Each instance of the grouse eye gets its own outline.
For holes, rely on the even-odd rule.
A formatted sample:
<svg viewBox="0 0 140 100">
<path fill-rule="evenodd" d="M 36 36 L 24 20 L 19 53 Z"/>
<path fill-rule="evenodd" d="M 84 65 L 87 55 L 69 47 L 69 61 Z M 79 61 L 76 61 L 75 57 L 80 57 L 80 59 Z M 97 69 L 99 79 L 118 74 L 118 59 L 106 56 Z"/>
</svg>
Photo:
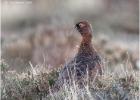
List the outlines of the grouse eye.
<svg viewBox="0 0 140 100">
<path fill-rule="evenodd" d="M 85 24 L 81 23 L 79 25 L 80 29 L 81 28 L 85 27 Z"/>
</svg>

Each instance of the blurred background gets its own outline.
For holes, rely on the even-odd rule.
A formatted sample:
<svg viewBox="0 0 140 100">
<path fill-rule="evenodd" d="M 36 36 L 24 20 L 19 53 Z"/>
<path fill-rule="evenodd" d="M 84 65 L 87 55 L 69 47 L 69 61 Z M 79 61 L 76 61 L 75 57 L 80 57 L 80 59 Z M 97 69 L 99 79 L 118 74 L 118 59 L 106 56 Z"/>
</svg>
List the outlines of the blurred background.
<svg viewBox="0 0 140 100">
<path fill-rule="evenodd" d="M 105 63 L 112 68 L 116 67 L 121 64 L 128 64 L 137 70 L 140 68 L 139 54 L 139 50 L 138 46 L 139 42 L 139 0 L 2 0 L 2 13 L 1 17 L 2 27 L 1 41 L 2 47 L 2 59 L 9 65 L 8 70 L 14 70 L 18 72 L 26 71 L 30 66 L 30 62 L 35 66 L 44 66 L 50 68 L 54 68 L 62 66 L 66 62 L 70 60 L 76 53 L 81 40 L 81 36 L 73 27 L 75 23 L 81 20 L 88 20 L 92 24 L 93 28 L 93 44 L 104 59 Z"/>
</svg>

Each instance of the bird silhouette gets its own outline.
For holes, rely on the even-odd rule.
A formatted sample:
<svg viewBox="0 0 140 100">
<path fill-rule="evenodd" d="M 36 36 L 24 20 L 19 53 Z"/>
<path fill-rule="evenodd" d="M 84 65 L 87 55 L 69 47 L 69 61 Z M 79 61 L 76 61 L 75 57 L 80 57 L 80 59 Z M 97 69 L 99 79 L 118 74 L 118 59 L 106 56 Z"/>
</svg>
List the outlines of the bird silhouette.
<svg viewBox="0 0 140 100">
<path fill-rule="evenodd" d="M 81 81 L 79 80 L 86 78 L 84 77 L 88 75 L 92 80 L 98 73 L 98 75 L 102 75 L 102 61 L 99 55 L 95 49 L 92 44 L 92 28 L 91 23 L 90 25 L 88 21 L 82 21 L 78 22 L 75 26 L 75 27 L 81 35 L 82 36 L 82 40 L 77 54 L 76 55 L 70 62 L 65 64 L 64 68 L 60 71 L 58 79 L 56 82 L 56 85 L 61 86 L 65 83 L 63 82 L 70 82 L 73 78 L 76 82 L 80 82 L 81 84 Z"/>
</svg>

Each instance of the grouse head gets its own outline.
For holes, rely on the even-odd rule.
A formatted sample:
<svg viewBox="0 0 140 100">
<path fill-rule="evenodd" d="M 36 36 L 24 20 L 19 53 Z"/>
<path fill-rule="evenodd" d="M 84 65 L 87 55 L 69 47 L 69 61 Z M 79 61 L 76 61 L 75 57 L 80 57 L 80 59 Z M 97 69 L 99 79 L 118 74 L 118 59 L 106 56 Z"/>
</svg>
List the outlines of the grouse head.
<svg viewBox="0 0 140 100">
<path fill-rule="evenodd" d="M 88 23 L 88 21 L 82 21 L 78 22 L 75 26 L 76 28 L 82 36 L 89 35 L 93 34 L 92 33 L 92 29 L 91 24 Z"/>
</svg>

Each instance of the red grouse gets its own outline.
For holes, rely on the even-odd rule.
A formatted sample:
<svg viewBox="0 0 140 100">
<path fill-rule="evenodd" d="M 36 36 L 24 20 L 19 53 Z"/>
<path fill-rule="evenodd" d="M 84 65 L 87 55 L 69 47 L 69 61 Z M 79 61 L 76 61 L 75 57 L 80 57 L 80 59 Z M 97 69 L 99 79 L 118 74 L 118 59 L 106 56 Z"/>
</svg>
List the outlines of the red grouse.
<svg viewBox="0 0 140 100">
<path fill-rule="evenodd" d="M 77 30 L 78 30 L 82 37 L 82 40 L 77 54 L 74 59 L 64 66 L 65 67 L 61 70 L 58 80 L 56 81 L 56 85 L 57 85 L 61 86 L 64 82 L 68 82 L 72 79 L 74 79 L 76 82 L 84 78 L 88 74 L 90 78 L 92 78 L 93 79 L 96 74 L 99 73 L 101 76 L 102 72 L 102 65 L 100 56 L 98 55 L 96 51 L 92 45 L 92 29 L 91 24 L 90 24 L 86 21 L 80 21 L 82 22 L 78 22 L 75 26 Z"/>
</svg>

